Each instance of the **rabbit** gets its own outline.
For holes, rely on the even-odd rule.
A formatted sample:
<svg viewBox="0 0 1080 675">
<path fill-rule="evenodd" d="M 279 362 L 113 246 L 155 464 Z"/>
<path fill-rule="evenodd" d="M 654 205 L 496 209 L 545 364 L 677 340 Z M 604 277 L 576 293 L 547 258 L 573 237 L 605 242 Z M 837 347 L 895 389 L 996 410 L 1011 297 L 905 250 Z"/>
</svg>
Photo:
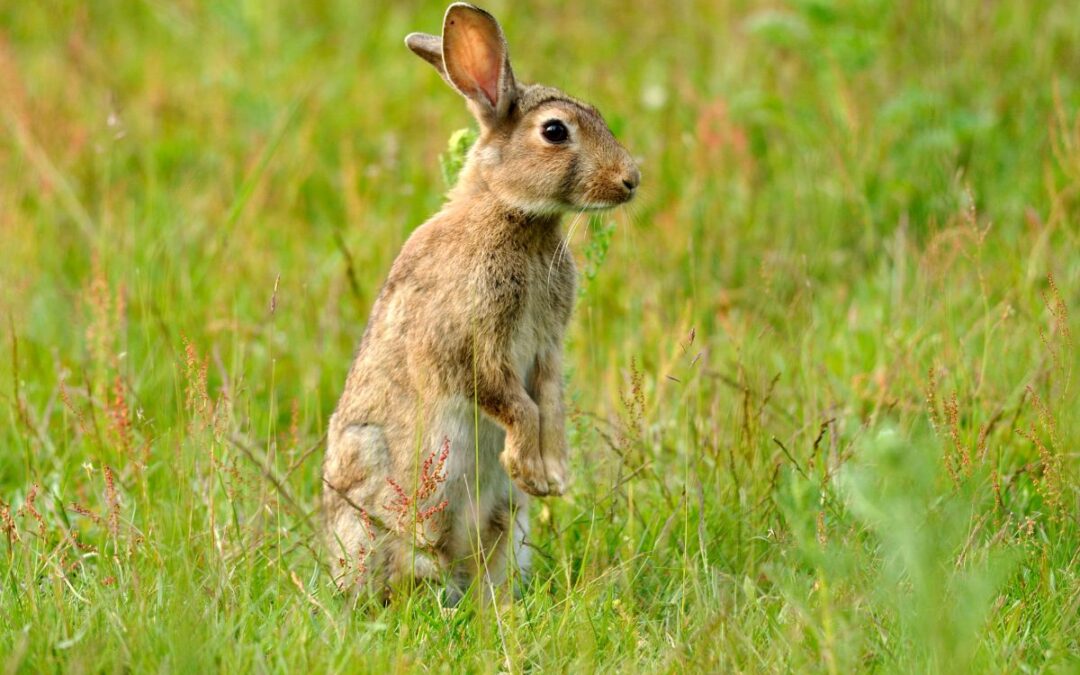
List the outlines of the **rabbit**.
<svg viewBox="0 0 1080 675">
<path fill-rule="evenodd" d="M 365 589 L 388 600 L 402 582 L 441 584 L 451 605 L 479 580 L 483 591 L 508 588 L 514 568 L 523 580 L 529 574 L 528 498 L 561 495 L 567 488 L 567 455 L 562 375 L 563 339 L 575 299 L 576 270 L 562 238 L 561 217 L 566 212 L 612 208 L 634 198 L 641 172 L 594 107 L 547 86 L 519 83 L 512 72 L 504 33 L 493 15 L 468 3 L 453 3 L 445 13 L 441 36 L 413 32 L 404 39 L 409 49 L 433 66 L 451 87 L 464 96 L 481 132 L 441 210 L 412 233 L 399 253 L 376 300 L 338 404 L 329 421 L 323 472 L 323 514 L 335 582 L 342 591 Z"/>
</svg>

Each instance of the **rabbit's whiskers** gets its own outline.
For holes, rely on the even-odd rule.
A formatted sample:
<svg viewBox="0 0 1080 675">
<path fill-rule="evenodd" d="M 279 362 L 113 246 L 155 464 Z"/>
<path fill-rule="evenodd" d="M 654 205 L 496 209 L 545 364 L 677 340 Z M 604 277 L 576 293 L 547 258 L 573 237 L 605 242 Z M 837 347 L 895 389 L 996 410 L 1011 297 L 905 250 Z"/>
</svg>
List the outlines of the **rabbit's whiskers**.
<svg viewBox="0 0 1080 675">
<path fill-rule="evenodd" d="M 634 202 L 628 202 L 619 210 L 625 221 L 625 225 L 622 229 L 626 231 L 625 236 L 629 237 L 629 248 L 635 255 L 638 250 L 636 235 L 636 226 L 642 222 L 640 211 Z M 630 256 L 633 260 L 635 256 Z"/>
<path fill-rule="evenodd" d="M 561 262 L 562 256 L 568 253 L 569 243 L 571 240 L 576 226 L 585 213 L 586 209 L 582 209 L 575 216 L 568 227 L 566 235 L 561 238 L 560 242 L 552 256 L 549 266 L 547 281 L 548 288 L 550 287 L 551 275 L 557 257 Z"/>
</svg>

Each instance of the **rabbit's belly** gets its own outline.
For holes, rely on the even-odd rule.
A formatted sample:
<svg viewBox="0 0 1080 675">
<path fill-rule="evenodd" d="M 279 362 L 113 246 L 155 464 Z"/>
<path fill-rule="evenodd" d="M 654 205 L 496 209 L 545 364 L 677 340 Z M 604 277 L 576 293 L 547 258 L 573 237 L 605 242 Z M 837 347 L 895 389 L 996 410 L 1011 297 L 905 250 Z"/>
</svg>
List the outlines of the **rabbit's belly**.
<svg viewBox="0 0 1080 675">
<path fill-rule="evenodd" d="M 502 450 L 505 434 L 502 428 L 492 420 L 471 400 L 462 396 L 452 396 L 442 407 L 441 414 L 434 420 L 432 432 L 439 445 L 449 442 L 450 450 L 446 468 L 448 481 L 462 477 L 467 477 L 475 481 L 478 477 L 482 481 L 491 478 L 490 474 L 505 473 L 498 461 L 498 455 Z"/>
<path fill-rule="evenodd" d="M 473 401 L 464 397 L 456 396 L 445 402 L 432 424 L 431 438 L 438 439 L 439 447 L 448 441 L 450 449 L 446 464 L 443 497 L 447 502 L 445 523 L 448 530 L 448 551 L 455 557 L 461 557 L 468 554 L 477 531 L 487 528 L 494 511 L 499 508 L 506 508 L 511 492 L 515 490 L 498 458 L 503 448 L 505 435 L 503 429 L 475 406 Z"/>
</svg>

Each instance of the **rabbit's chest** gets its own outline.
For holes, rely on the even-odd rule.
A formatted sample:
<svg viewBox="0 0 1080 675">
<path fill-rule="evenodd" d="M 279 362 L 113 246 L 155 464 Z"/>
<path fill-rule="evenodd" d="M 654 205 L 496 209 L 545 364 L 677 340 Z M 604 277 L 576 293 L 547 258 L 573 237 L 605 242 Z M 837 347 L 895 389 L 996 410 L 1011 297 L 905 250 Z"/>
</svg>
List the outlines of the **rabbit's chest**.
<svg viewBox="0 0 1080 675">
<path fill-rule="evenodd" d="M 556 349 L 570 315 L 573 302 L 575 274 L 572 257 L 554 243 L 549 246 L 525 247 L 491 252 L 483 256 L 476 268 L 477 292 L 472 306 L 477 315 L 468 324 L 483 327 L 481 331 L 496 339 L 509 352 L 508 356 L 517 374 L 528 387 L 531 383 L 532 373 L 538 354 L 549 349 Z"/>
<path fill-rule="evenodd" d="M 543 350 L 556 348 L 569 317 L 573 296 L 573 279 L 567 279 L 567 272 L 573 275 L 573 269 L 551 270 L 550 276 L 546 266 L 539 264 L 528 265 L 520 305 L 511 335 L 510 344 L 511 357 L 517 373 L 527 387 L 531 389 L 532 377 L 537 357 Z"/>
<path fill-rule="evenodd" d="M 532 378 L 537 355 L 545 341 L 546 335 L 545 319 L 542 309 L 542 303 L 537 292 L 525 294 L 519 316 L 511 334 L 510 344 L 511 358 L 518 375 L 525 384 L 527 388 L 531 388 Z"/>
</svg>

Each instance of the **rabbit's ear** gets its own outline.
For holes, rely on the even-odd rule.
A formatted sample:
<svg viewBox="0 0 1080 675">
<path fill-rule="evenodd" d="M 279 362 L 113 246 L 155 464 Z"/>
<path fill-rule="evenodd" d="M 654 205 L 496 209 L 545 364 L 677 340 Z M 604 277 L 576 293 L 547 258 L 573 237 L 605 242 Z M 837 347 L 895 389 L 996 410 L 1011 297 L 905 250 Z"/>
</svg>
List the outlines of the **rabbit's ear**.
<svg viewBox="0 0 1080 675">
<path fill-rule="evenodd" d="M 411 33 L 405 37 L 405 43 L 408 48 L 433 66 L 446 81 L 453 86 L 447 75 L 443 60 L 442 47 L 442 40 L 439 36 L 423 33 Z"/>
<path fill-rule="evenodd" d="M 503 120 L 511 109 L 517 90 L 509 59 L 507 43 L 498 23 L 492 15 L 468 3 L 455 3 L 449 7 L 444 19 L 442 41 L 442 56 L 447 78 L 455 88 L 474 104 L 473 108 L 482 123 L 493 127 Z"/>
</svg>

